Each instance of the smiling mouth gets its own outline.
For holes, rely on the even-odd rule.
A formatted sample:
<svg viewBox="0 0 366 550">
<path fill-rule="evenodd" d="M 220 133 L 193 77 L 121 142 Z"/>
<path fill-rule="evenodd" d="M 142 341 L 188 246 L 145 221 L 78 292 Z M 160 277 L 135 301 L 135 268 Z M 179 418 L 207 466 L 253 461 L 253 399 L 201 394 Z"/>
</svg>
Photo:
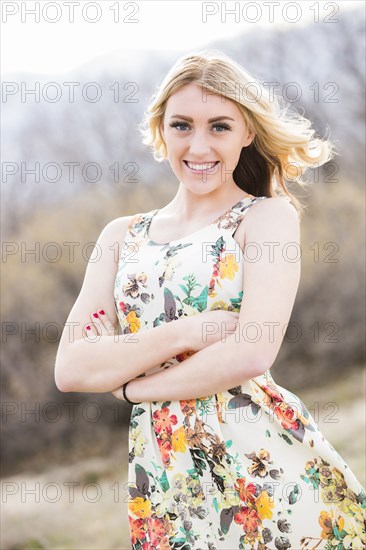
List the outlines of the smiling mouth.
<svg viewBox="0 0 366 550">
<path fill-rule="evenodd" d="M 186 160 L 182 161 L 186 164 L 186 166 L 192 170 L 201 171 L 210 171 L 214 169 L 220 161 L 209 162 L 203 163 L 192 163 Z"/>
</svg>

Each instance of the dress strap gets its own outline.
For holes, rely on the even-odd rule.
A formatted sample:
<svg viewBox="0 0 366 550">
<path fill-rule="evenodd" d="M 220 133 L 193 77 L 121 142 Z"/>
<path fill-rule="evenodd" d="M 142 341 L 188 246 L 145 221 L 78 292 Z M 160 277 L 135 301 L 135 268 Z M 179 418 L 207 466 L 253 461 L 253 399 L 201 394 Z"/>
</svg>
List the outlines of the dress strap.
<svg viewBox="0 0 366 550">
<path fill-rule="evenodd" d="M 264 196 L 254 197 L 250 199 L 252 200 L 243 199 L 235 205 L 220 219 L 218 227 L 229 230 L 231 235 L 234 235 L 239 225 L 243 219 L 250 208 L 255 204 L 269 197 Z"/>
<path fill-rule="evenodd" d="M 250 208 L 258 202 L 267 198 L 266 196 L 262 196 L 256 197 L 252 195 L 241 200 L 233 206 L 223 215 L 218 220 L 218 228 L 229 230 L 232 236 L 233 236 L 240 223 Z M 147 234 L 153 216 L 157 213 L 159 209 L 155 209 L 145 213 L 139 213 L 132 217 L 127 229 L 127 234 L 133 238 L 143 239 Z"/>
<path fill-rule="evenodd" d="M 130 222 L 127 229 L 127 233 L 133 238 L 140 237 L 140 238 L 146 235 L 151 218 L 156 213 L 157 209 L 156 209 L 146 213 L 139 213 L 134 216 L 133 217 Z"/>
</svg>

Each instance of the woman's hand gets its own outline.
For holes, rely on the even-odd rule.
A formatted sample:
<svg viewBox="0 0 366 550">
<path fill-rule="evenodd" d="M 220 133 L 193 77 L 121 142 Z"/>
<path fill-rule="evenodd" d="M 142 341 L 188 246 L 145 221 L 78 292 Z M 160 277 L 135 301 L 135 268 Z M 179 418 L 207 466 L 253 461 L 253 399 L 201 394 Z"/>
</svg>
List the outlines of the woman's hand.
<svg viewBox="0 0 366 550">
<path fill-rule="evenodd" d="M 91 323 L 86 326 L 84 330 L 86 337 L 95 336 L 113 336 L 117 334 L 117 326 L 113 325 L 110 319 L 103 309 L 98 310 L 90 314 Z M 122 385 L 111 392 L 117 399 L 125 401 L 122 391 Z"/>
<path fill-rule="evenodd" d="M 195 314 L 195 315 L 183 317 L 177 320 L 182 323 L 182 330 L 187 331 L 188 339 L 190 343 L 190 349 L 194 351 L 199 351 L 212 344 L 224 339 L 236 331 L 239 317 L 239 313 L 223 310 L 211 310 Z"/>
</svg>

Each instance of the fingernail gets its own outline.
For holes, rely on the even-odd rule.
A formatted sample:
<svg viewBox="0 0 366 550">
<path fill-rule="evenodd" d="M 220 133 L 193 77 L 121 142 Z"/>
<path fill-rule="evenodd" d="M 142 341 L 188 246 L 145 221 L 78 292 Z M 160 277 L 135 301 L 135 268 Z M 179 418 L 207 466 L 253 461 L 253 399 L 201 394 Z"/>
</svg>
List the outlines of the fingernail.
<svg viewBox="0 0 366 550">
<path fill-rule="evenodd" d="M 86 329 L 89 330 L 92 328 L 89 326 L 87 326 Z"/>
<path fill-rule="evenodd" d="M 98 318 L 98 314 L 97 313 L 93 313 L 93 316 L 96 318 Z"/>
<path fill-rule="evenodd" d="M 104 315 L 105 314 L 104 310 L 99 310 L 99 314 Z"/>
</svg>

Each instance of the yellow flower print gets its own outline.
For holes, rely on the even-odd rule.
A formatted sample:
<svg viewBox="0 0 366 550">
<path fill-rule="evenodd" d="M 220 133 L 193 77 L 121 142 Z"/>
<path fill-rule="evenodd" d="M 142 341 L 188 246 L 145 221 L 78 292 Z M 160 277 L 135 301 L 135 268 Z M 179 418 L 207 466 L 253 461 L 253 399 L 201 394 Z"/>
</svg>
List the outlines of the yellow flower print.
<svg viewBox="0 0 366 550">
<path fill-rule="evenodd" d="M 336 522 L 337 526 L 339 532 L 343 530 L 344 526 L 344 518 L 341 516 L 339 516 Z"/>
<path fill-rule="evenodd" d="M 240 499 L 238 494 L 236 490 L 233 488 L 227 487 L 229 488 L 225 488 L 225 490 L 221 497 L 222 507 L 225 508 L 229 508 L 233 506 L 240 506 Z"/>
<path fill-rule="evenodd" d="M 141 497 L 137 497 L 128 503 L 128 507 L 129 511 L 135 515 L 140 518 L 145 518 L 150 516 L 151 514 L 151 501 L 147 499 L 146 500 Z"/>
<path fill-rule="evenodd" d="M 219 267 L 219 276 L 222 278 L 227 278 L 231 280 L 234 280 L 236 272 L 238 271 L 238 265 L 235 259 L 235 254 L 224 254 L 224 258 L 220 260 Z"/>
<path fill-rule="evenodd" d="M 192 316 L 196 314 L 197 314 L 197 309 L 183 302 L 182 301 L 182 305 L 184 313 L 187 316 Z"/>
<path fill-rule="evenodd" d="M 186 447 L 187 443 L 184 426 L 181 426 L 180 428 L 172 432 L 172 441 L 173 451 L 176 452 L 186 452 Z"/>
<path fill-rule="evenodd" d="M 172 256 L 165 259 L 163 266 L 164 264 L 164 270 L 163 268 L 164 273 L 164 277 L 167 281 L 172 279 L 175 272 L 175 269 L 181 265 L 181 263 L 177 256 Z"/>
<path fill-rule="evenodd" d="M 189 501 L 192 506 L 196 507 L 201 506 L 205 498 L 205 494 L 202 487 L 201 483 L 198 479 L 190 478 L 186 478 L 186 485 L 189 492 Z"/>
<path fill-rule="evenodd" d="M 258 497 L 255 504 L 256 506 L 257 512 L 261 520 L 266 519 L 272 519 L 273 515 L 272 510 L 274 506 L 273 498 L 268 495 L 267 491 L 262 491 Z"/>
<path fill-rule="evenodd" d="M 145 445 L 147 441 L 143 436 L 141 431 L 141 427 L 137 426 L 139 427 L 132 428 L 130 433 L 131 441 L 133 441 L 134 445 L 134 452 L 135 456 L 143 456 L 144 453 Z"/>
<path fill-rule="evenodd" d="M 233 471 L 231 471 L 227 468 L 221 465 L 216 465 L 213 469 L 214 472 L 225 480 L 225 485 L 231 487 L 233 487 L 237 480 L 237 474 Z"/>
<path fill-rule="evenodd" d="M 141 326 L 140 322 L 137 316 L 136 317 L 136 312 L 132 310 L 125 318 L 129 326 L 131 333 L 138 332 Z"/>
<path fill-rule="evenodd" d="M 215 302 L 211 305 L 210 310 L 228 310 L 228 304 L 222 300 L 220 300 Z"/>
<path fill-rule="evenodd" d="M 349 499 L 348 498 L 344 498 L 339 504 L 339 506 L 344 513 L 348 516 L 355 518 L 361 523 L 364 521 L 364 509 L 358 504 L 353 502 Z"/>
<path fill-rule="evenodd" d="M 363 522 L 358 525 L 354 525 L 353 518 L 345 518 L 345 523 L 344 528 L 348 534 L 344 537 L 343 541 L 344 548 L 349 548 L 353 550 L 358 550 L 365 547 L 365 541 L 366 543 L 365 535 L 362 524 Z"/>
<path fill-rule="evenodd" d="M 180 489 L 186 484 L 186 476 L 181 473 L 178 473 L 174 476 L 173 481 L 173 487 Z"/>
</svg>

